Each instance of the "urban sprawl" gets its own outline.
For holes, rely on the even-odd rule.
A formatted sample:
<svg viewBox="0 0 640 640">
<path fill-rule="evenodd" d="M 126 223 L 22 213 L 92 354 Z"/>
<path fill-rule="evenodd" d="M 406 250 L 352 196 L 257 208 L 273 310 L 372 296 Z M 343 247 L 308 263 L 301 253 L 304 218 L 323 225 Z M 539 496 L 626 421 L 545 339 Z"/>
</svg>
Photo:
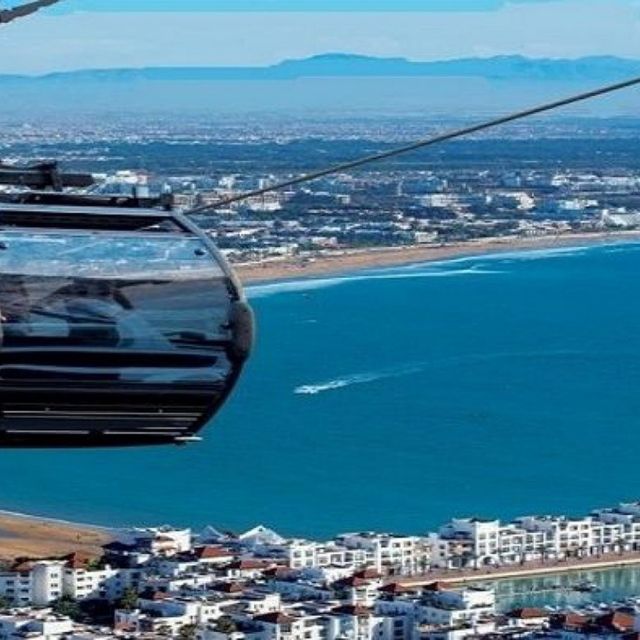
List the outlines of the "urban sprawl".
<svg viewBox="0 0 640 640">
<path fill-rule="evenodd" d="M 561 120 L 546 124 L 521 125 L 503 129 L 499 135 L 447 144 L 431 152 L 417 153 L 352 174 L 338 174 L 287 190 L 261 195 L 197 218 L 235 264 L 290 260 L 303 262 L 319 256 L 381 247 L 434 246 L 487 238 L 523 238 L 632 229 L 640 226 L 640 164 L 636 152 L 640 123 L 633 119 L 612 120 Z M 178 209 L 212 203 L 322 167 L 393 146 L 424 135 L 441 131 L 447 124 L 383 118 L 363 122 L 335 121 L 323 122 L 303 121 L 211 125 L 205 120 L 184 122 L 174 118 L 133 124 L 124 121 L 63 124 L 34 127 L 25 123 L 11 124 L 0 148 L 2 161 L 19 164 L 54 158 L 61 160 L 64 167 L 93 172 L 100 180 L 98 191 L 124 194 L 172 191 Z"/>
</svg>

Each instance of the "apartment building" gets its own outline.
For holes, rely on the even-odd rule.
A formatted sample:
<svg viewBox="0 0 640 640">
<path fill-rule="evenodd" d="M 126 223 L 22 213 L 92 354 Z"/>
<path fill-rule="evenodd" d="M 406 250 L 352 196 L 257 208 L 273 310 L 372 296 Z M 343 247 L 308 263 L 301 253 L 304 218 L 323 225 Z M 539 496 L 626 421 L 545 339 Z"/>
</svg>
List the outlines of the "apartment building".
<svg viewBox="0 0 640 640">
<path fill-rule="evenodd" d="M 348 533 L 338 536 L 335 540 L 349 549 L 362 550 L 368 553 L 368 566 L 372 566 L 379 572 L 385 574 L 393 574 L 412 575 L 426 571 L 431 564 L 431 542 L 427 537 L 394 535 L 385 533 L 364 532 L 362 533 Z"/>
</svg>

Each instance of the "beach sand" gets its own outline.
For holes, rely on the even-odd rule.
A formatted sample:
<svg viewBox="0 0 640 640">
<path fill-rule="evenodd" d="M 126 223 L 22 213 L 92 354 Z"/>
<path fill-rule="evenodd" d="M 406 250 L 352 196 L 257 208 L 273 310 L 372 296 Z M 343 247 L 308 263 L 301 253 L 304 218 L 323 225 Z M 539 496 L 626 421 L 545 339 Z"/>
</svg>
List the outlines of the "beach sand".
<svg viewBox="0 0 640 640">
<path fill-rule="evenodd" d="M 558 235 L 527 238 L 501 237 L 476 240 L 452 244 L 385 248 L 375 249 L 355 250 L 318 255 L 311 258 L 305 257 L 240 264 L 236 265 L 235 269 L 241 280 L 246 284 L 268 281 L 285 280 L 332 275 L 366 269 L 406 265 L 410 264 L 511 251 L 546 249 L 557 247 L 575 246 L 640 240 L 640 231 L 621 231 L 604 233 L 570 233 Z"/>
<path fill-rule="evenodd" d="M 96 555 L 101 555 L 100 546 L 114 539 L 108 530 L 88 525 L 81 525 L 7 513 L 0 513 L 0 560 L 11 560 L 19 557 L 42 558 L 61 556 L 76 551 L 81 551 Z"/>
</svg>

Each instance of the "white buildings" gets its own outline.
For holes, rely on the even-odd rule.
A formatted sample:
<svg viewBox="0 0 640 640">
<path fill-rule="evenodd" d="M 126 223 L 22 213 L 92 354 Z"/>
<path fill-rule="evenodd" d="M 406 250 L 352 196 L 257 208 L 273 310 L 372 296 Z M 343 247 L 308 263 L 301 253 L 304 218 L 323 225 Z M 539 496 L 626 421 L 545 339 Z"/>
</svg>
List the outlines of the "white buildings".
<svg viewBox="0 0 640 640">
<path fill-rule="evenodd" d="M 624 207 L 611 210 L 609 209 L 603 209 L 601 216 L 601 223 L 606 227 L 621 229 L 632 229 L 640 226 L 640 213 L 627 211 Z"/>
<path fill-rule="evenodd" d="M 364 549 L 354 547 L 350 548 L 344 544 L 337 544 L 333 542 L 323 543 L 298 539 L 294 539 L 280 545 L 289 567 L 293 569 L 339 567 L 347 567 L 353 571 L 373 563 L 373 556 Z"/>
<path fill-rule="evenodd" d="M 121 542 L 132 544 L 136 544 L 138 548 L 146 550 L 155 556 L 160 555 L 170 556 L 178 553 L 189 552 L 192 547 L 192 533 L 190 529 L 176 529 L 169 527 L 162 527 L 158 528 L 137 528 L 120 532 Z"/>
<path fill-rule="evenodd" d="M 347 548 L 367 551 L 367 564 L 382 573 L 412 575 L 425 571 L 431 565 L 431 543 L 428 538 L 416 536 L 405 536 L 390 534 L 382 534 L 370 532 L 362 533 L 349 533 L 338 536 L 337 540 Z"/>
<path fill-rule="evenodd" d="M 495 595 L 493 590 L 489 589 L 476 588 L 454 589 L 447 585 L 442 585 L 437 582 L 424 590 L 418 610 L 419 623 L 430 625 L 439 625 L 448 627 L 474 625 L 492 618 L 495 614 Z"/>
<path fill-rule="evenodd" d="M 438 568 L 455 568 L 510 565 L 533 561 L 541 561 L 585 557 L 640 549 L 640 505 L 636 503 L 626 503 L 612 509 L 603 509 L 595 511 L 589 516 L 574 518 L 563 516 L 525 516 L 506 524 L 496 520 L 483 520 L 474 518 L 454 519 L 440 528 L 438 532 L 431 535 L 431 565 Z"/>
<path fill-rule="evenodd" d="M 379 599 L 376 605 L 376 611 L 381 614 L 388 615 L 400 615 L 407 616 L 419 626 L 459 627 L 464 626 L 472 626 L 491 619 L 496 615 L 495 595 L 492 589 L 474 588 L 457 589 L 443 583 L 435 582 L 423 589 L 413 591 L 409 590 L 401 591 L 392 597 Z M 391 594 L 391 589 L 386 592 Z"/>
<path fill-rule="evenodd" d="M 23 562 L 16 565 L 9 571 L 0 573 L 0 596 L 14 606 L 21 607 L 33 605 L 44 606 L 60 598 L 63 594 L 63 573 L 64 563 L 59 561 L 39 561 L 37 562 Z"/>
<path fill-rule="evenodd" d="M 73 622 L 67 617 L 54 615 L 49 609 L 36 611 L 25 610 L 23 611 L 17 610 L 0 616 L 0 640 L 15 640 L 19 638 L 28 638 L 32 640 L 65 640 L 73 630 Z"/>
<path fill-rule="evenodd" d="M 47 560 L 24 562 L 14 566 L 11 571 L 0 573 L 0 596 L 15 606 L 46 606 L 65 596 L 78 600 L 93 599 L 106 599 L 114 602 L 123 595 L 125 589 L 133 584 L 137 571 L 129 569 L 115 569 L 108 566 L 93 565 L 87 560 L 82 558 L 75 553 L 63 560 Z"/>
</svg>

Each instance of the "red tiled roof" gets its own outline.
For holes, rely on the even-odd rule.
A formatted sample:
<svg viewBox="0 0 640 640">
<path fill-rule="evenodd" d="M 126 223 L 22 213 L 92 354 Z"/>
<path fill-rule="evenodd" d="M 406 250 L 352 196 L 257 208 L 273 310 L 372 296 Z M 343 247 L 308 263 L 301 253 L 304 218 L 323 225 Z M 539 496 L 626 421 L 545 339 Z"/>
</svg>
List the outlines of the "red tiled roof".
<svg viewBox="0 0 640 640">
<path fill-rule="evenodd" d="M 278 612 L 273 612 L 254 616 L 254 620 L 259 622 L 263 622 L 271 624 L 288 624 L 293 622 L 293 618 L 280 611 L 276 611 Z"/>
<path fill-rule="evenodd" d="M 591 621 L 589 617 L 581 614 L 571 613 L 560 616 L 560 621 L 562 625 L 567 628 L 574 628 L 578 629 L 583 628 L 589 625 Z"/>
<path fill-rule="evenodd" d="M 354 574 L 354 577 L 360 578 L 366 580 L 374 580 L 382 578 L 381 574 L 374 569 L 370 567 L 359 571 Z"/>
<path fill-rule="evenodd" d="M 20 560 L 15 562 L 12 566 L 10 570 L 11 572 L 20 573 L 29 572 L 33 567 L 35 561 L 27 560 Z"/>
<path fill-rule="evenodd" d="M 199 559 L 207 559 L 226 558 L 233 557 L 233 552 L 223 547 L 208 545 L 203 546 L 194 548 L 194 555 Z"/>
<path fill-rule="evenodd" d="M 211 589 L 217 591 L 225 593 L 240 593 L 244 591 L 244 585 L 240 583 L 234 582 L 219 582 L 211 586 Z"/>
<path fill-rule="evenodd" d="M 355 587 L 364 586 L 370 584 L 370 581 L 353 575 L 353 576 L 348 577 L 340 579 L 333 583 L 333 586 L 337 588 L 350 587 Z"/>
<path fill-rule="evenodd" d="M 296 570 L 281 566 L 272 566 L 262 572 L 264 577 L 279 578 L 285 579 L 290 578 L 297 576 L 297 572 Z"/>
<path fill-rule="evenodd" d="M 602 627 L 605 627 L 618 632 L 624 632 L 633 631 L 634 627 L 634 616 L 630 614 L 618 611 L 616 611 L 598 617 L 596 623 Z"/>
<path fill-rule="evenodd" d="M 384 585 L 378 589 L 380 591 L 392 594 L 406 593 L 407 592 L 414 591 L 414 589 L 397 582 L 393 582 Z"/>
<path fill-rule="evenodd" d="M 549 617 L 549 612 L 545 610 L 531 607 L 524 607 L 522 608 L 514 609 L 507 614 L 509 618 L 522 619 L 528 619 L 545 618 Z"/>
<path fill-rule="evenodd" d="M 78 551 L 67 555 L 61 559 L 65 561 L 68 568 L 77 569 L 86 569 L 88 564 L 97 559 L 96 556 L 80 551 Z"/>
</svg>

